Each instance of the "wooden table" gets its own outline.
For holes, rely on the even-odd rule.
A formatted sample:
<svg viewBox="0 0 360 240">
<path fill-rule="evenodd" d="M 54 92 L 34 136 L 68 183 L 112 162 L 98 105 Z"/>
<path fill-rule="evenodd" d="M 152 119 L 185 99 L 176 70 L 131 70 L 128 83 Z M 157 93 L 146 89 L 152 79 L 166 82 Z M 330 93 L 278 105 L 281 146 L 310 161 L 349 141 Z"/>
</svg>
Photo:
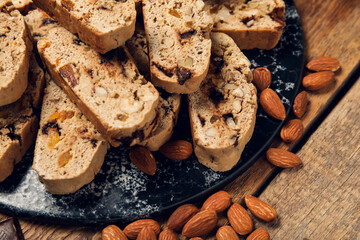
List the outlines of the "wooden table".
<svg viewBox="0 0 360 240">
<path fill-rule="evenodd" d="M 256 227 L 263 227 L 269 231 L 272 239 L 360 239 L 360 116 L 360 83 L 359 79 L 360 61 L 360 0 L 294 0 L 302 19 L 305 44 L 305 62 L 315 57 L 325 55 L 338 58 L 341 64 L 341 69 L 336 75 L 336 81 L 325 89 L 309 93 L 310 104 L 307 112 L 302 119 L 305 127 L 305 132 L 302 138 L 297 143 L 289 145 L 276 139 L 272 146 L 291 150 L 301 157 L 303 164 L 296 168 L 281 171 L 270 164 L 262 156 L 248 171 L 224 188 L 233 196 L 233 201 L 242 203 L 245 195 L 253 194 L 273 205 L 277 210 L 279 216 L 277 222 L 266 224 L 253 218 Z M 45 225 L 30 221 L 19 219 L 26 239 L 100 239 L 101 228 Z M 0 214 L 0 220 L 8 217 Z M 227 219 L 222 219 L 221 224 L 225 224 Z M 167 216 L 163 216 L 159 221 L 163 221 Z M 208 239 L 215 239 L 212 235 Z"/>
</svg>

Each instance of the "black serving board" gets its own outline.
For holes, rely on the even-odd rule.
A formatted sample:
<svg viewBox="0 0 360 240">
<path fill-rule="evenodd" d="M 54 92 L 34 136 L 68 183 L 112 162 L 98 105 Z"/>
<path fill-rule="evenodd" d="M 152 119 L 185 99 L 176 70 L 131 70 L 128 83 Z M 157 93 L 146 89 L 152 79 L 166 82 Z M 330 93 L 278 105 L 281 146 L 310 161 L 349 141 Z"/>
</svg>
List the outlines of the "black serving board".
<svg viewBox="0 0 360 240">
<path fill-rule="evenodd" d="M 13 174 L 5 181 L 0 184 L 0 211 L 7 213 L 14 214 L 21 217 L 30 217 L 45 222 L 53 222 L 67 224 L 107 224 L 115 222 L 125 222 L 166 212 L 183 203 L 194 201 L 206 196 L 222 187 L 243 173 L 266 149 L 279 131 L 283 122 L 268 117 L 259 105 L 254 133 L 252 138 L 245 148 L 238 164 L 232 170 L 223 173 L 215 172 L 199 164 L 195 156 L 183 161 L 172 161 L 165 158 L 159 153 L 154 154 L 157 161 L 158 170 L 155 176 L 151 177 L 141 172 L 132 165 L 128 158 L 129 149 L 124 147 L 112 148 L 107 154 L 104 165 L 94 181 L 82 188 L 74 194 L 59 196 L 48 193 L 39 181 L 36 173 L 31 168 L 33 153 L 33 149 L 28 152 L 21 163 L 17 165 Z M 286 27 L 279 43 L 275 49 L 269 50 L 247 50 L 242 52 L 251 60 L 252 68 L 261 67 L 267 67 L 272 73 L 272 81 L 271 88 L 275 90 L 282 100 L 288 113 L 299 86 L 303 63 L 303 39 L 300 19 L 293 1 L 286 1 Z M 190 128 L 185 104 L 183 104 L 178 123 L 173 138 L 191 140 Z"/>
</svg>

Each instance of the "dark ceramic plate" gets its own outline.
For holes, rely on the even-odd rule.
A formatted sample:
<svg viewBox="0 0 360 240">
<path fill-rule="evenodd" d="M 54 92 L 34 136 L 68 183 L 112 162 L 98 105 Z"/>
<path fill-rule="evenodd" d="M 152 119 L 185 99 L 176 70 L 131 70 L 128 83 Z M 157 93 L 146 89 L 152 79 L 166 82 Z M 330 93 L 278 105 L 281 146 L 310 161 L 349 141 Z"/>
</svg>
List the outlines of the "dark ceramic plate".
<svg viewBox="0 0 360 240">
<path fill-rule="evenodd" d="M 137 170 L 130 162 L 128 158 L 128 148 L 111 149 L 106 157 L 104 165 L 94 181 L 84 187 L 74 194 L 61 196 L 49 194 L 38 180 L 37 174 L 31 169 L 33 150 L 29 151 L 22 162 L 16 166 L 14 173 L 5 181 L 0 184 L 0 208 L 2 212 L 15 214 L 24 217 L 35 217 L 40 220 L 50 222 L 80 224 L 123 222 L 164 212 L 186 202 L 194 201 L 211 193 L 222 187 L 241 174 L 260 156 L 269 145 L 280 129 L 282 122 L 269 118 L 259 106 L 254 134 L 251 140 L 247 145 L 239 162 L 233 170 L 223 173 L 214 172 L 198 163 L 195 156 L 185 161 L 173 161 L 166 159 L 159 154 L 155 153 L 159 170 L 154 177 L 150 177 Z M 300 18 L 292 1 L 286 1 L 286 27 L 283 35 L 277 47 L 272 50 L 256 50 L 244 51 L 245 55 L 251 60 L 253 68 L 261 66 L 266 67 L 272 72 L 273 79 L 271 87 L 279 94 L 288 112 L 298 89 L 303 65 L 303 49 L 302 32 Z M 185 106 L 183 105 L 177 128 L 173 137 L 177 139 L 186 139 L 191 141 L 191 135 Z"/>
</svg>

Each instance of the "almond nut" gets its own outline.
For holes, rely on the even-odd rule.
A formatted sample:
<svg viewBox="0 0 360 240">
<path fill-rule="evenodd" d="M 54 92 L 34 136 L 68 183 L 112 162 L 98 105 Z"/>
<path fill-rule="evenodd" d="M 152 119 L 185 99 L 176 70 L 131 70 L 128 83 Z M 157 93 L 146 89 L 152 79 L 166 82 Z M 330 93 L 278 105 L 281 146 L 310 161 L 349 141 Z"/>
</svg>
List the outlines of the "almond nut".
<svg viewBox="0 0 360 240">
<path fill-rule="evenodd" d="M 147 174 L 153 176 L 155 173 L 157 168 L 155 159 L 152 154 L 149 150 L 143 147 L 136 147 L 132 149 L 131 148 L 129 155 L 131 161 L 138 169 Z"/>
<path fill-rule="evenodd" d="M 157 240 L 157 237 L 153 229 L 149 226 L 145 226 L 140 232 L 137 237 L 136 239 L 139 240 Z"/>
<path fill-rule="evenodd" d="M 236 232 L 241 235 L 245 235 L 250 233 L 253 229 L 253 222 L 249 214 L 242 206 L 237 203 L 234 203 L 229 209 L 227 213 L 228 219 L 231 225 Z"/>
<path fill-rule="evenodd" d="M 232 227 L 227 225 L 228 226 L 223 226 L 219 228 L 216 234 L 216 239 L 219 240 L 239 240 L 239 238 L 238 236 Z"/>
<path fill-rule="evenodd" d="M 173 230 L 169 229 L 166 229 L 162 231 L 159 236 L 159 240 L 178 240 L 179 238 L 175 232 Z"/>
<path fill-rule="evenodd" d="M 340 68 L 340 64 L 338 60 L 336 58 L 325 56 L 320 56 L 322 57 L 317 57 L 311 60 L 306 66 L 309 70 L 314 71 L 331 71 L 335 72 L 336 71 Z"/>
<path fill-rule="evenodd" d="M 305 89 L 306 88 L 308 90 L 313 91 L 321 89 L 328 86 L 329 85 L 334 81 L 334 73 L 331 71 L 323 71 L 321 72 L 313 73 L 308 75 L 303 78 L 302 83 Z"/>
<path fill-rule="evenodd" d="M 205 211 L 201 211 L 192 217 L 185 225 L 182 231 L 182 235 L 186 236 L 187 237 L 192 237 L 201 236 L 209 233 L 216 227 L 217 223 L 217 213 L 213 210 L 203 210 Z"/>
<path fill-rule="evenodd" d="M 143 228 L 147 226 L 151 227 L 155 234 L 158 235 L 160 232 L 160 227 L 159 223 L 154 220 L 150 219 L 142 219 L 131 223 L 125 227 L 124 231 L 123 231 L 129 239 L 136 239 Z"/>
<path fill-rule="evenodd" d="M 232 201 L 231 199 L 231 195 L 228 193 L 224 191 L 220 191 L 210 196 L 204 203 L 201 209 L 201 210 L 210 209 L 214 210 L 219 213 L 225 211 L 230 206 Z"/>
<path fill-rule="evenodd" d="M 197 207 L 191 204 L 186 204 L 177 208 L 172 214 L 169 218 L 167 225 L 168 228 L 177 231 L 181 231 L 183 227 L 199 210 Z"/>
<path fill-rule="evenodd" d="M 253 70 L 253 82 L 259 91 L 262 91 L 270 86 L 271 82 L 271 73 L 268 69 L 263 67 L 260 67 Z"/>
<path fill-rule="evenodd" d="M 266 230 L 262 228 L 258 228 L 247 237 L 246 240 L 270 240 L 270 235 Z"/>
<path fill-rule="evenodd" d="M 120 228 L 115 225 L 110 225 L 108 226 L 102 230 L 102 232 L 101 239 L 104 240 L 128 240 L 128 239 L 124 233 Z"/>
<path fill-rule="evenodd" d="M 299 93 L 295 98 L 293 106 L 293 110 L 294 114 L 297 118 L 301 118 L 304 114 L 306 112 L 306 108 L 308 103 L 308 100 L 306 91 L 303 91 Z"/>
<path fill-rule="evenodd" d="M 291 143 L 296 141 L 302 136 L 304 128 L 303 125 L 302 121 L 298 119 L 293 119 L 289 121 L 282 127 L 280 134 L 281 139 L 285 142 L 287 143 Z"/>
<path fill-rule="evenodd" d="M 246 195 L 245 200 L 246 205 L 253 215 L 262 220 L 268 222 L 275 220 L 277 217 L 277 213 L 275 209 L 272 206 L 265 202 L 255 197 L 251 196 L 247 196 Z"/>
<path fill-rule="evenodd" d="M 264 90 L 263 90 L 260 95 L 260 103 L 266 113 L 278 120 L 284 120 L 286 117 L 286 113 L 285 108 L 282 102 L 279 97 L 272 89 L 268 88 Z"/>
<path fill-rule="evenodd" d="M 182 140 L 175 140 L 165 144 L 159 149 L 162 154 L 166 157 L 172 160 L 184 160 L 190 157 L 193 151 L 192 144 L 189 142 Z"/>
<path fill-rule="evenodd" d="M 283 149 L 275 148 L 271 148 L 266 152 L 266 156 L 269 162 L 276 166 L 283 168 L 290 168 L 295 167 L 301 164 L 302 163 L 300 158 L 295 154 L 291 152 L 287 151 Z"/>
</svg>

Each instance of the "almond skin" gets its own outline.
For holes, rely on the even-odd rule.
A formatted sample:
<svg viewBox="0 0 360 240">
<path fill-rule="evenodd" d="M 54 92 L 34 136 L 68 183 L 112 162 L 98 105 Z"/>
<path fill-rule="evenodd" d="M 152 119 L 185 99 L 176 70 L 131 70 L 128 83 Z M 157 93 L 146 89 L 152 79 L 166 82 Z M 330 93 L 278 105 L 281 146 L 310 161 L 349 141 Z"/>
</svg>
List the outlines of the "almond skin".
<svg viewBox="0 0 360 240">
<path fill-rule="evenodd" d="M 172 214 L 169 218 L 167 225 L 168 228 L 177 231 L 181 231 L 183 227 L 195 214 L 199 212 L 199 209 L 195 206 L 191 204 L 186 204 L 177 208 Z"/>
<path fill-rule="evenodd" d="M 120 228 L 115 225 L 110 225 L 108 226 L 102 230 L 102 240 L 128 240 L 128 239 L 124 233 Z"/>
<path fill-rule="evenodd" d="M 219 240 L 239 240 L 239 238 L 235 231 L 234 230 L 231 226 L 223 226 L 219 228 L 216 234 L 216 239 Z"/>
<path fill-rule="evenodd" d="M 247 237 L 246 240 L 270 240 L 270 235 L 266 230 L 262 228 L 258 228 Z"/>
<path fill-rule="evenodd" d="M 316 72 L 323 71 L 331 71 L 335 72 L 336 71 L 340 68 L 340 64 L 338 60 L 335 58 L 327 56 L 321 56 L 313 59 L 306 65 L 307 68 L 312 71 L 318 71 Z"/>
<path fill-rule="evenodd" d="M 271 73 L 268 69 L 263 67 L 260 67 L 253 70 L 253 83 L 260 92 L 269 87 L 271 83 Z"/>
<path fill-rule="evenodd" d="M 130 150 L 129 156 L 131 161 L 138 169 L 147 174 L 153 176 L 156 172 L 157 167 L 156 166 L 156 161 L 151 152 L 147 149 L 139 146 L 134 148 Z"/>
<path fill-rule="evenodd" d="M 124 232 L 129 239 L 136 239 L 138 235 L 143 228 L 147 226 L 151 227 L 157 236 L 160 232 L 160 227 L 159 223 L 154 220 L 150 219 L 141 219 L 129 224 L 125 227 Z"/>
<path fill-rule="evenodd" d="M 262 220 L 268 222 L 275 220 L 277 217 L 277 213 L 275 209 L 272 206 L 265 202 L 255 197 L 251 196 L 247 196 L 246 195 L 245 200 L 246 205 L 253 215 Z"/>
<path fill-rule="evenodd" d="M 164 156 L 172 160 L 184 160 L 190 157 L 193 151 L 193 148 L 191 143 L 187 141 L 183 140 L 174 140 L 163 145 L 159 150 Z"/>
<path fill-rule="evenodd" d="M 230 223 L 233 228 L 238 234 L 243 235 L 249 234 L 253 229 L 253 222 L 249 214 L 242 206 L 237 203 L 233 203 L 233 204 L 229 209 L 227 213 L 227 216 Z"/>
<path fill-rule="evenodd" d="M 157 237 L 153 229 L 149 226 L 145 226 L 140 232 L 137 237 L 137 240 L 157 240 Z"/>
<path fill-rule="evenodd" d="M 268 88 L 264 90 L 263 90 L 260 95 L 260 103 L 263 108 L 265 112 L 274 118 L 280 120 L 284 120 L 286 117 L 286 113 L 285 108 L 282 102 L 279 97 L 272 89 Z"/>
<path fill-rule="evenodd" d="M 301 164 L 302 162 L 300 158 L 295 154 L 286 150 L 277 148 L 271 148 L 266 152 L 266 156 L 269 162 L 276 166 L 283 168 L 290 168 L 295 167 Z"/>
<path fill-rule="evenodd" d="M 291 143 L 295 142 L 302 136 L 304 129 L 302 121 L 298 119 L 294 119 L 289 121 L 282 127 L 280 134 L 281 139 L 285 142 L 287 143 Z"/>
<path fill-rule="evenodd" d="M 191 237 L 195 237 L 204 235 L 209 233 L 215 228 L 217 224 L 217 220 L 218 220 L 216 211 L 212 210 L 203 210 L 205 211 L 201 211 L 195 215 L 186 223 L 184 227 L 183 226 L 182 235 L 183 235 L 190 238 Z"/>
<path fill-rule="evenodd" d="M 225 211 L 230 206 L 232 201 L 231 199 L 231 195 L 228 193 L 224 191 L 220 191 L 210 196 L 204 203 L 201 209 L 201 210 L 210 209 L 214 210 L 219 213 Z"/>
<path fill-rule="evenodd" d="M 331 84 L 334 80 L 334 73 L 331 71 L 324 71 L 320 72 L 314 73 L 308 75 L 303 78 L 302 83 L 305 89 L 309 90 L 310 91 L 315 91 L 326 87 Z"/>
<path fill-rule="evenodd" d="M 172 230 L 170 229 L 166 229 L 162 231 L 159 236 L 159 240 L 177 240 L 179 239 L 178 235 Z"/>
<path fill-rule="evenodd" d="M 191 238 L 188 240 L 204 240 L 200 237 L 193 237 L 195 238 Z"/>
<path fill-rule="evenodd" d="M 302 91 L 296 96 L 294 101 L 293 108 L 294 115 L 298 118 L 303 118 L 301 117 L 305 114 L 308 103 L 308 99 L 306 91 Z"/>
</svg>

